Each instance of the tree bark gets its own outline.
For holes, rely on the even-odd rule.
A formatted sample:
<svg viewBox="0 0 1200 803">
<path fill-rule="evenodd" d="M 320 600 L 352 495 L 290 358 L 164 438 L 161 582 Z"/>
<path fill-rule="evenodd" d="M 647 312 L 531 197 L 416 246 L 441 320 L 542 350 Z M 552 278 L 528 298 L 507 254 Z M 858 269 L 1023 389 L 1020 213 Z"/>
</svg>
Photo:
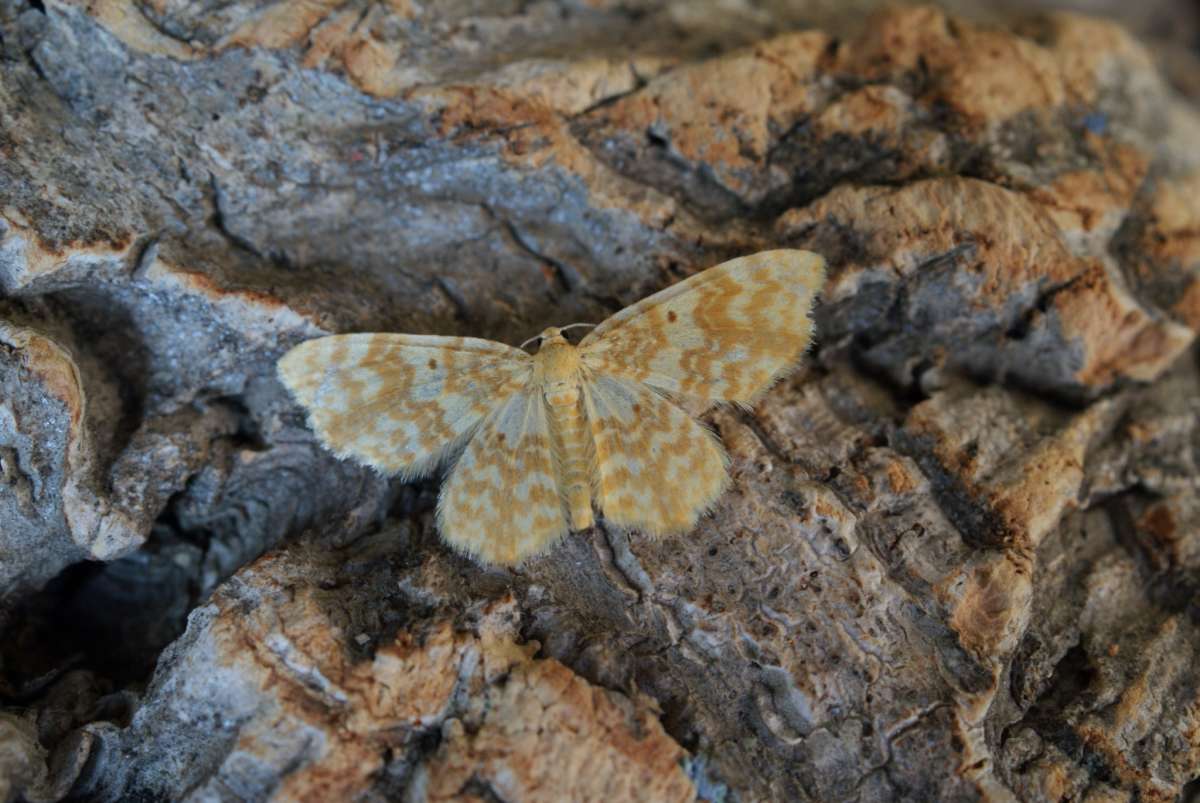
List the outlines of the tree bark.
<svg viewBox="0 0 1200 803">
<path fill-rule="evenodd" d="M 1200 767 L 1200 364 L 1200 118 L 1190 5 L 1158 2 L 1146 11 L 1178 14 L 1151 49 L 1113 22 L 1073 14 L 1003 15 L 994 8 L 907 6 L 702 2 L 367 3 L 356 0 L 190 3 L 161 0 L 0 0 L 0 801 L 115 800 L 1173 800 L 1195 794 Z M 274 376 L 274 361 L 297 341 L 333 332 L 386 331 L 479 336 L 516 344 L 547 326 L 597 321 L 644 296 L 724 259 L 773 247 L 810 248 L 830 262 L 811 358 L 751 411 L 718 408 L 705 416 L 731 454 L 732 488 L 692 534 L 656 540 L 601 523 L 514 571 L 480 567 L 442 546 L 433 524 L 438 479 L 406 484 L 330 456 Z"/>
</svg>

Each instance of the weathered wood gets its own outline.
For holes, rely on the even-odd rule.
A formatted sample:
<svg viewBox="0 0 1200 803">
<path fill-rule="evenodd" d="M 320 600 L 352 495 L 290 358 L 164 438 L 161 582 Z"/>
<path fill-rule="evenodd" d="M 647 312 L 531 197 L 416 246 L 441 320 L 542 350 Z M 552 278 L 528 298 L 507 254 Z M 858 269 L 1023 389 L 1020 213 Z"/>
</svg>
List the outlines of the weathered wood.
<svg viewBox="0 0 1200 803">
<path fill-rule="evenodd" d="M 858 16 L 862 2 L 831 12 L 719 3 L 117 2 L 6 0 L 0 14 L 0 801 L 84 799 L 922 800 L 1175 799 L 1200 771 L 1200 374 L 1194 343 L 1200 324 L 1200 117 L 1136 39 L 1111 23 L 1064 13 L 992 24 L 922 6 Z M 301 339 L 340 330 L 464 334 L 518 343 L 549 325 L 598 320 L 654 290 L 727 258 L 771 247 L 803 247 L 825 254 L 830 267 L 811 363 L 754 408 L 708 415 L 732 456 L 733 489 L 692 535 L 655 541 L 600 526 L 517 571 L 483 570 L 441 546 L 432 525 L 437 481 L 405 486 L 336 460 L 318 446 L 273 373 L 274 360 Z"/>
</svg>

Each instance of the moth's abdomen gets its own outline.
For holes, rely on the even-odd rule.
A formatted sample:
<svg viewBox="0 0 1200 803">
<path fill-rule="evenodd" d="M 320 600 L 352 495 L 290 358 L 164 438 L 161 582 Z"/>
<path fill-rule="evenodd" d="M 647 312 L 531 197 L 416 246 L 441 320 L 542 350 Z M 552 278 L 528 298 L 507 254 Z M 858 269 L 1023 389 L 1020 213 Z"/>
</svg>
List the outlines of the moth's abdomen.
<svg viewBox="0 0 1200 803">
<path fill-rule="evenodd" d="M 546 399 L 560 448 L 563 489 L 570 519 L 571 530 L 582 530 L 591 527 L 594 523 L 591 501 L 592 446 L 590 429 L 587 424 L 578 387 L 547 389 Z"/>
</svg>

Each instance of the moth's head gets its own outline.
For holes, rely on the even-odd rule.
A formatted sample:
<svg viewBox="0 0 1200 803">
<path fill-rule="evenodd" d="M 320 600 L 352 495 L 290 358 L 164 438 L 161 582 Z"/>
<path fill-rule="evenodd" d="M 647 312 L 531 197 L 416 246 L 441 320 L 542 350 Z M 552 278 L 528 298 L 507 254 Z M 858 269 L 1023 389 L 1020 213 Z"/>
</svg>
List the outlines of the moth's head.
<svg viewBox="0 0 1200 803">
<path fill-rule="evenodd" d="M 563 333 L 567 330 L 579 327 L 591 327 L 595 324 L 583 323 L 575 323 L 562 327 L 549 327 L 544 330 L 538 335 L 524 342 L 521 346 L 522 348 L 537 340 L 539 345 L 539 350 L 543 349 L 547 346 L 551 346 L 570 345 L 570 341 L 567 340 Z"/>
<path fill-rule="evenodd" d="M 540 333 L 538 337 L 541 347 L 545 347 L 548 343 L 555 343 L 559 341 L 566 342 L 566 341 L 561 329 L 557 327 L 548 327 Z"/>
</svg>

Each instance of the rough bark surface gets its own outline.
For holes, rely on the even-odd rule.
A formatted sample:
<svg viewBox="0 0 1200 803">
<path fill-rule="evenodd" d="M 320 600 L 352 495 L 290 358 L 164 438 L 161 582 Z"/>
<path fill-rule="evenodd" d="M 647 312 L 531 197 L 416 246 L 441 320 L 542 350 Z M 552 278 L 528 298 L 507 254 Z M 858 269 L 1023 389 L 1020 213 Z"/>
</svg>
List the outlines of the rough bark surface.
<svg viewBox="0 0 1200 803">
<path fill-rule="evenodd" d="M 1145 45 L 1112 22 L 1068 13 L 1001 17 L 994 8 L 909 6 L 863 14 L 872 3 L 255 1 L 0 0 L 0 801 L 115 800 L 1174 800 L 1194 794 L 1200 767 L 1200 227 L 1200 84 L 1187 48 Z M 654 290 L 727 258 L 772 246 L 820 251 L 831 265 L 811 361 L 749 412 L 721 409 L 707 415 L 732 455 L 733 489 L 691 535 L 657 541 L 600 526 L 515 571 L 485 570 L 441 547 L 432 523 L 438 480 L 405 485 L 331 458 L 273 376 L 273 361 L 299 340 L 336 331 L 395 331 L 483 336 L 515 344 L 547 325 L 598 320 Z M 1177 3 L 1144 4 L 1169 16 L 1176 42 L 1196 25 Z"/>
</svg>

